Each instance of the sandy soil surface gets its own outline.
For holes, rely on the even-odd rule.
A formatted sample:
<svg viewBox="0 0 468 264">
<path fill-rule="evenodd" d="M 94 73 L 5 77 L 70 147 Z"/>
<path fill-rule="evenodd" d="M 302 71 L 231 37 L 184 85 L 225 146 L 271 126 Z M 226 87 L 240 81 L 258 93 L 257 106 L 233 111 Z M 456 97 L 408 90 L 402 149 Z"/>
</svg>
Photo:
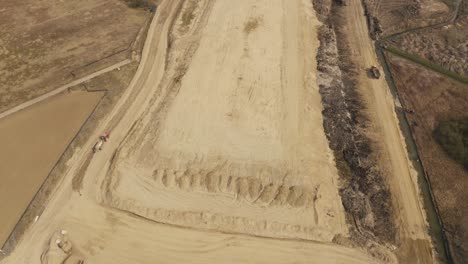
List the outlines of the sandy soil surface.
<svg viewBox="0 0 468 264">
<path fill-rule="evenodd" d="M 132 43 L 148 17 L 150 13 L 139 9 L 132 9 L 128 7 L 120 0 L 101 0 L 71 1 L 55 0 L 41 1 L 29 0 L 25 1 L 3 0 L 0 5 L 0 84 L 0 112 L 48 92 L 77 78 L 115 63 L 129 57 Z"/>
<path fill-rule="evenodd" d="M 240 235 L 231 235 L 214 232 L 201 231 L 156 223 L 98 205 L 107 195 L 100 190 L 102 181 L 106 178 L 109 166 L 115 151 L 126 136 L 137 118 L 147 109 L 154 105 L 148 95 L 158 91 L 158 85 L 163 79 L 164 68 L 170 69 L 166 62 L 166 53 L 170 27 L 172 19 L 179 9 L 180 1 L 165 1 L 161 5 L 150 30 L 143 54 L 141 64 L 132 83 L 122 96 L 116 107 L 103 121 L 88 142 L 80 149 L 76 150 L 71 168 L 65 173 L 64 179 L 53 194 L 46 209 L 37 223 L 24 234 L 29 239 L 23 239 L 9 257 L 1 263 L 41 263 L 40 257 L 54 232 L 62 228 L 69 230 L 70 237 L 75 248 L 90 260 L 99 263 L 153 263 L 155 259 L 163 263 L 185 262 L 194 263 L 220 262 L 273 263 L 293 262 L 298 263 L 378 263 L 358 250 L 344 248 L 340 246 L 295 240 L 276 240 Z M 89 150 L 94 143 L 94 139 L 113 122 L 120 113 L 124 113 L 112 130 L 112 137 L 103 150 L 93 157 L 87 169 L 81 194 L 72 191 L 72 179 L 90 154 Z M 282 205 L 289 210 L 294 210 L 293 205 Z M 300 1 L 292 2 L 294 6 L 299 7 Z M 244 207 L 247 201 L 239 201 Z M 291 1 L 283 1 L 289 6 Z M 217 194 L 213 200 L 223 195 Z M 207 196 L 205 190 L 202 195 Z"/>
<path fill-rule="evenodd" d="M 86 259 L 85 263 L 120 264 L 136 263 L 140 264 L 161 263 L 289 263 L 318 263 L 351 264 L 380 263 L 365 254 L 356 250 L 333 244 L 288 240 L 270 239 L 250 236 L 186 229 L 139 219 L 131 215 L 97 205 L 92 201 L 76 195 L 69 201 L 74 205 L 63 210 L 49 223 L 44 227 L 48 230 L 67 230 L 75 252 L 72 256 L 79 252 L 80 257 Z M 38 256 L 42 254 L 43 247 L 33 247 L 27 249 L 27 254 L 20 255 L 16 254 L 10 258 L 5 259 L 2 263 L 41 263 Z M 36 243 L 44 241 L 45 245 L 52 233 L 46 239 L 36 234 L 31 234 L 31 239 L 35 239 Z M 21 252 L 24 248 L 23 244 L 17 249 Z"/>
<path fill-rule="evenodd" d="M 287 237 L 330 241 L 338 234 L 347 235 L 347 229 L 342 206 L 337 190 L 337 172 L 322 126 L 320 97 L 315 79 L 317 39 L 316 32 L 318 24 L 311 5 L 303 1 L 220 1 L 209 3 L 199 2 L 200 17 L 195 16 L 192 26 L 197 33 L 197 27 L 204 27 L 200 34 L 175 35 L 175 48 L 170 50 L 169 56 L 177 56 L 187 43 L 199 41 L 198 48 L 195 53 L 184 57 L 185 65 L 169 64 L 169 68 L 187 67 L 178 87 L 165 87 L 164 79 L 161 87 L 176 90 L 173 97 L 156 97 L 157 104 L 137 124 L 115 158 L 108 191 L 111 196 L 109 203 L 121 209 L 130 211 L 157 221 L 190 227 L 267 236 Z M 178 27 L 177 21 L 173 32 L 179 32 Z"/>
<path fill-rule="evenodd" d="M 386 170 L 395 204 L 395 210 L 398 214 L 398 222 L 400 234 L 399 239 L 402 244 L 399 253 L 408 263 L 432 263 L 433 261 L 430 239 L 427 233 L 427 227 L 424 211 L 421 204 L 417 182 L 417 175 L 408 158 L 404 139 L 399 128 L 399 123 L 395 111 L 395 105 L 389 88 L 384 78 L 376 79 L 368 78 L 366 71 L 370 66 L 379 64 L 374 48 L 367 32 L 366 20 L 360 0 L 348 1 L 347 12 L 351 20 L 356 23 L 348 23 L 350 48 L 361 73 L 359 84 L 363 95 L 367 102 L 369 113 L 372 119 L 372 128 L 375 132 L 374 136 L 381 148 L 382 162 L 381 167 Z"/>
<path fill-rule="evenodd" d="M 0 246 L 5 242 L 13 228 L 55 164 L 66 148 L 104 94 L 100 92 L 91 93 L 79 91 L 63 93 L 5 118 L 0 121 L 0 200 L 5 202 L 0 203 L 1 220 L 0 225 Z"/>
</svg>

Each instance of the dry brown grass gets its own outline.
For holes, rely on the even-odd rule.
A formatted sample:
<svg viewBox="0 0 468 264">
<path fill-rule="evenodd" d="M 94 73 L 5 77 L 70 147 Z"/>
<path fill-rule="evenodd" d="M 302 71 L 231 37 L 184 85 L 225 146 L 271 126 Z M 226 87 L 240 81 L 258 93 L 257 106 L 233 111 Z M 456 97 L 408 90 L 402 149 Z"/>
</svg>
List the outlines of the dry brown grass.
<svg viewBox="0 0 468 264">
<path fill-rule="evenodd" d="M 435 28 L 429 28 L 396 36 L 390 40 L 390 44 L 399 48 L 408 53 L 416 55 L 425 59 L 431 62 L 439 65 L 445 69 L 456 73 L 463 76 L 468 76 L 468 38 L 466 37 L 468 34 L 468 17 L 462 17 L 455 24 L 451 25 L 440 26 Z"/>
<path fill-rule="evenodd" d="M 450 19 L 453 15 L 453 8 L 442 1 L 436 0 L 423 0 L 419 1 L 415 0 L 395 0 L 391 1 L 381 0 L 364 0 L 365 7 L 367 12 L 370 16 L 372 24 L 371 27 L 375 27 L 376 23 L 382 31 L 382 36 L 387 36 L 395 33 L 402 32 L 408 29 L 421 27 L 439 23 Z"/>
<path fill-rule="evenodd" d="M 117 0 L 63 1 L 57 0 L 39 1 L 31 0 L 19 1 L 5 0 L 0 18 L 0 75 L 0 112 L 48 92 L 74 79 L 72 72 L 76 72 L 83 68 L 88 68 L 87 74 L 106 67 L 130 56 L 131 46 L 149 14 L 141 9 L 132 9 L 126 6 L 124 2 Z M 106 63 L 96 63 L 102 60 Z"/>
<path fill-rule="evenodd" d="M 193 1 L 189 1 L 187 6 L 184 11 L 182 15 L 182 23 L 183 27 L 186 27 L 190 25 L 195 17 L 195 10 L 197 7 L 197 1 L 195 0 L 191 0 Z"/>
<path fill-rule="evenodd" d="M 399 57 L 387 54 L 390 64 L 393 77 L 403 106 L 408 112 L 407 116 L 418 150 L 425 171 L 429 178 L 440 216 L 442 220 L 455 263 L 465 263 L 461 260 L 468 259 L 468 225 L 465 220 L 468 216 L 468 194 L 466 190 L 468 189 L 467 172 L 462 166 L 448 156 L 434 138 L 433 132 L 440 122 L 445 120 L 467 118 L 468 96 L 465 85 L 438 74 L 428 69 Z"/>
<path fill-rule="evenodd" d="M 256 30 L 259 26 L 261 22 L 261 19 L 259 18 L 251 18 L 245 23 L 244 28 L 244 32 L 247 34 L 249 34 Z"/>
</svg>

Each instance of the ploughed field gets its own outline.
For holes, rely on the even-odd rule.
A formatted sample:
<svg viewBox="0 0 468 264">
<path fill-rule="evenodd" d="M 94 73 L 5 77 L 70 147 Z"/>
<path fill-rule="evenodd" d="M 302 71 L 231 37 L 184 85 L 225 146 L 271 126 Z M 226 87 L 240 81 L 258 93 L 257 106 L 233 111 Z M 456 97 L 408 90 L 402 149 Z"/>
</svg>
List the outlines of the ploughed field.
<svg viewBox="0 0 468 264">
<path fill-rule="evenodd" d="M 337 235 L 347 235 L 344 211 L 338 191 L 338 173 L 323 130 L 321 101 L 316 81 L 317 20 L 310 1 L 238 1 L 220 0 L 216 1 L 187 1 L 172 29 L 167 69 L 158 88 L 160 92 L 153 95 L 151 107 L 135 124 L 114 158 L 104 186 L 108 204 L 158 222 L 181 226 L 263 236 L 331 241 Z"/>
</svg>

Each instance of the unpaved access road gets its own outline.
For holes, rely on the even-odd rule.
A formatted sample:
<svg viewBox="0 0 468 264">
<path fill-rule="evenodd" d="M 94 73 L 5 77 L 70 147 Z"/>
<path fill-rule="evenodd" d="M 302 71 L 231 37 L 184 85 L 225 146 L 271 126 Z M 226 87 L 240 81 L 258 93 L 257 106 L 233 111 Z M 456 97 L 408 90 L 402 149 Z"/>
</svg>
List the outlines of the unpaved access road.
<svg viewBox="0 0 468 264">
<path fill-rule="evenodd" d="M 406 250 L 410 251 L 402 254 L 408 254 L 410 263 L 432 263 L 433 259 L 430 240 L 427 231 L 427 225 L 417 182 L 417 173 L 412 166 L 407 155 L 405 141 L 399 127 L 399 123 L 395 111 L 395 104 L 389 88 L 385 78 L 375 79 L 368 78 L 366 72 L 371 65 L 379 65 L 379 61 L 375 52 L 374 46 L 368 34 L 366 20 L 361 2 L 357 0 L 348 1 L 347 12 L 349 19 L 354 23 L 347 23 L 352 53 L 360 69 L 361 74 L 359 84 L 367 102 L 369 112 L 373 119 L 373 126 L 379 135 L 377 139 L 381 144 L 383 151 L 383 166 L 388 172 L 392 195 L 396 203 L 395 210 L 397 214 L 397 221 L 403 246 L 400 251 Z"/>
</svg>

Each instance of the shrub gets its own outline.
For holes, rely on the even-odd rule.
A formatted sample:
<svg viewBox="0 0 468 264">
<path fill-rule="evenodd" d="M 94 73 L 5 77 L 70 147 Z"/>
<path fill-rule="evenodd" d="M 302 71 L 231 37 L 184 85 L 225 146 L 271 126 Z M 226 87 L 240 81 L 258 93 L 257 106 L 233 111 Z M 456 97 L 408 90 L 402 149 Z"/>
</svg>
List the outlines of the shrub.
<svg viewBox="0 0 468 264">
<path fill-rule="evenodd" d="M 468 118 L 457 120 L 450 120 L 442 121 L 434 131 L 434 136 L 437 142 L 438 142 L 451 158 L 463 165 L 466 170 L 468 170 L 468 152 L 467 148 L 468 144 Z"/>
<path fill-rule="evenodd" d="M 152 9 L 155 7 L 154 3 L 153 3 L 149 0 L 125 0 L 126 5 L 132 8 L 137 8 Z"/>
</svg>

